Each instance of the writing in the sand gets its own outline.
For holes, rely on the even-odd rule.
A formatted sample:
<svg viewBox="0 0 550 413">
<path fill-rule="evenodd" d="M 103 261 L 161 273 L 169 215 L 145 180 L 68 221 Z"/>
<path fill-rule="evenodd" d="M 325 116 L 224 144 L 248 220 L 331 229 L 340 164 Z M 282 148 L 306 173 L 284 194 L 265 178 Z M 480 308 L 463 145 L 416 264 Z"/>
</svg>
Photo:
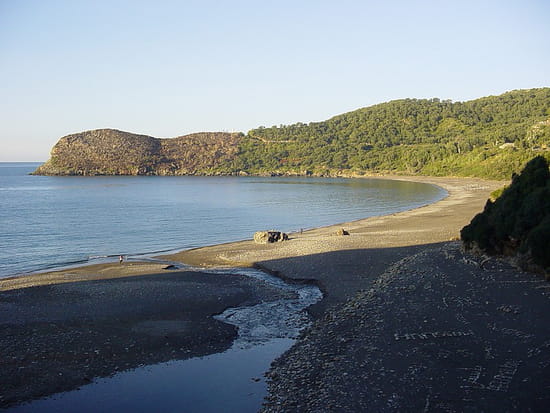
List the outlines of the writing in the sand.
<svg viewBox="0 0 550 413">
<path fill-rule="evenodd" d="M 470 374 L 465 379 L 466 385 L 460 386 L 464 388 L 473 388 L 496 391 L 508 391 L 509 386 L 517 372 L 519 366 L 521 362 L 516 360 L 509 360 L 499 366 L 497 373 L 490 380 L 489 384 L 484 384 L 480 382 L 480 377 L 485 369 L 481 366 L 476 366 L 472 368 L 462 368 L 460 369 L 466 371 Z"/>
<path fill-rule="evenodd" d="M 472 331 L 463 332 L 463 331 L 445 331 L 441 332 L 433 332 L 411 333 L 403 333 L 405 334 L 394 333 L 395 341 L 406 340 L 417 340 L 419 339 L 424 340 L 432 338 L 458 337 L 469 336 L 473 335 Z"/>
</svg>

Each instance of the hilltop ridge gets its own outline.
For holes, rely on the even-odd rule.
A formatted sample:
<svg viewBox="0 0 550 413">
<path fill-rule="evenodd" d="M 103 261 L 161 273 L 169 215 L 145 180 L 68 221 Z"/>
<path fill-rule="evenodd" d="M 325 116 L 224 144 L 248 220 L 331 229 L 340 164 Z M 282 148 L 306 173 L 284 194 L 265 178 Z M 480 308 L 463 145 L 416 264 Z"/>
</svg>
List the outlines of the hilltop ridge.
<svg viewBox="0 0 550 413">
<path fill-rule="evenodd" d="M 322 122 L 300 123 L 252 129 L 247 134 L 215 132 L 192 134 L 169 139 L 162 139 L 110 129 L 100 129 L 62 137 L 52 150 L 50 161 L 37 169 L 36 174 L 59 175 L 278 175 L 354 176 L 368 174 L 393 174 L 479 177 L 497 179 L 508 179 L 523 168 L 528 161 L 539 154 L 550 160 L 550 88 L 524 89 L 464 102 L 435 99 L 400 99 L 363 108 L 336 116 Z"/>
<path fill-rule="evenodd" d="M 165 139 L 135 134 L 114 129 L 98 129 L 69 135 L 61 138 L 51 151 L 51 158 L 33 173 L 38 175 L 186 175 L 203 174 L 211 168 L 234 157 L 241 134 L 220 132 L 211 132 L 197 133 Z"/>
</svg>

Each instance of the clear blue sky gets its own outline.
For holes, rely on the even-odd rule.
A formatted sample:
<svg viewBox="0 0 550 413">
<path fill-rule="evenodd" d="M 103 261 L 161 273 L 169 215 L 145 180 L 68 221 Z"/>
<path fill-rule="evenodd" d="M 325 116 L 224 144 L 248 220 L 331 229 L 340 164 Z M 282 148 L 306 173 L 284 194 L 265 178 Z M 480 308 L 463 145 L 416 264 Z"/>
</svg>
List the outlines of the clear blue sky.
<svg viewBox="0 0 550 413">
<path fill-rule="evenodd" d="M 253 127 L 323 120 L 340 113 L 398 98 L 442 98 L 462 101 L 515 89 L 550 86 L 550 0 L 486 1 L 482 0 L 384 1 L 356 0 L 199 1 L 77 0 L 0 0 L 0 161 L 44 161 L 59 137 L 84 130 L 108 127 L 160 137 L 172 137 L 199 131 L 247 131 Z"/>
</svg>

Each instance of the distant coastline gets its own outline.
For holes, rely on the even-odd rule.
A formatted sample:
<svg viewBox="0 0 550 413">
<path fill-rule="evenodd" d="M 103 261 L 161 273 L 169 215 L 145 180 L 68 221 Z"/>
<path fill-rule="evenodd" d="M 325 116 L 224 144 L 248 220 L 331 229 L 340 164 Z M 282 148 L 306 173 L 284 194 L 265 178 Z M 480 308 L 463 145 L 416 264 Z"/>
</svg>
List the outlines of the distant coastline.
<svg viewBox="0 0 550 413">
<path fill-rule="evenodd" d="M 33 167 L 12 165 L 12 168 L 1 168 L 0 173 L 1 208 L 4 212 L 0 226 L 6 245 L 0 254 L 0 278 L 8 276 L 38 271 L 46 271 L 117 260 L 119 255 L 125 255 L 131 262 L 167 252 L 249 238 L 257 230 L 275 228 L 288 232 L 327 225 L 336 222 L 400 211 L 427 204 L 443 196 L 444 191 L 431 185 L 402 183 L 396 181 L 365 179 L 226 177 L 136 177 L 132 176 L 72 177 L 39 177 L 26 175 Z M 80 205 L 86 205 L 85 214 Z"/>
</svg>

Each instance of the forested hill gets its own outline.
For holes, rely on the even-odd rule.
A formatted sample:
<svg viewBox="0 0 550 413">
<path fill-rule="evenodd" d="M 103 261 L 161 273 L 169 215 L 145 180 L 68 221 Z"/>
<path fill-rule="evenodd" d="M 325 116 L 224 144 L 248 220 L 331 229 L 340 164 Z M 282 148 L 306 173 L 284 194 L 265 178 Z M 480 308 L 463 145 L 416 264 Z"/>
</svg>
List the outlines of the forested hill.
<svg viewBox="0 0 550 413">
<path fill-rule="evenodd" d="M 287 173 L 291 172 L 321 174 L 334 174 L 340 171 L 355 173 L 387 172 L 413 174 L 474 176 L 509 179 L 512 172 L 519 172 L 528 160 L 539 154 L 549 157 L 550 137 L 550 88 L 515 91 L 465 102 L 454 102 L 436 99 L 403 99 L 375 105 L 333 117 L 327 121 L 266 128 L 262 127 L 249 131 L 242 143 L 235 168 L 255 173 L 276 172 Z"/>
<path fill-rule="evenodd" d="M 37 174 L 62 174 L 95 175 L 99 174 L 158 175 L 290 174 L 327 176 L 373 174 L 378 173 L 471 176 L 501 179 L 509 179 L 512 173 L 521 171 L 528 160 L 540 154 L 550 160 L 550 88 L 515 91 L 465 102 L 442 101 L 438 99 L 403 99 L 375 105 L 333 117 L 327 121 L 266 128 L 262 127 L 251 130 L 245 135 L 241 133 L 206 133 L 189 135 L 171 139 L 161 139 L 108 129 L 83 132 L 61 138 L 52 150 L 52 156 L 48 162 L 36 171 Z"/>
</svg>

